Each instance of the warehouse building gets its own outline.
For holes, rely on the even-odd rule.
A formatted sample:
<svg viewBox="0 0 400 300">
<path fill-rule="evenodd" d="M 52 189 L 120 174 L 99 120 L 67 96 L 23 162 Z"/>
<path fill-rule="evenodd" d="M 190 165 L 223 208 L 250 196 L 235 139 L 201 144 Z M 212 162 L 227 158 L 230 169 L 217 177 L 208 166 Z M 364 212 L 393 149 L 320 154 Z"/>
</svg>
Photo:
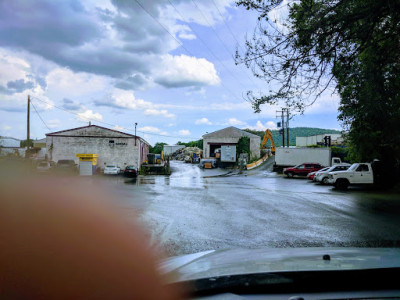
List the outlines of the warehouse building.
<svg viewBox="0 0 400 300">
<path fill-rule="evenodd" d="M 186 147 L 183 145 L 163 145 L 163 154 L 166 155 L 170 155 L 181 149 L 183 149 Z"/>
<path fill-rule="evenodd" d="M 239 129 L 235 127 L 231 126 L 214 132 L 203 135 L 203 157 L 211 157 L 215 152 L 215 150 L 221 148 L 221 146 L 226 146 L 230 145 L 235 146 L 238 142 L 241 137 L 248 137 L 250 140 L 250 145 L 251 159 L 258 158 L 260 157 L 260 151 L 261 137 Z"/>
<path fill-rule="evenodd" d="M 314 145 L 324 145 L 324 138 L 326 137 L 330 137 L 331 141 L 331 145 L 340 145 L 344 143 L 344 139 L 342 135 L 343 134 L 330 133 L 326 133 L 328 134 L 322 134 L 304 137 L 296 137 L 296 146 L 298 147 L 302 147 Z"/>
<path fill-rule="evenodd" d="M 91 125 L 82 127 L 46 134 L 46 145 L 48 158 L 50 161 L 67 160 L 73 160 L 79 165 L 78 154 L 90 154 L 97 155 L 97 166 L 103 169 L 108 164 L 115 164 L 124 170 L 127 165 L 133 165 L 139 168 L 146 159 L 149 152 L 149 143 L 137 136 L 106 128 L 95 125 Z"/>
</svg>

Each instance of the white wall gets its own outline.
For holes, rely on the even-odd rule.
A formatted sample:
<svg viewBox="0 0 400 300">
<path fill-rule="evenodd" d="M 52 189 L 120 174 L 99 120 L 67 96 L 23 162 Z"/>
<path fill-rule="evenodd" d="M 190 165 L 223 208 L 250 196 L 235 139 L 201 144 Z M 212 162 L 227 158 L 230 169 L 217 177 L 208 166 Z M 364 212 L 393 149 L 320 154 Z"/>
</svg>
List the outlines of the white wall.
<svg viewBox="0 0 400 300">
<path fill-rule="evenodd" d="M 56 162 L 61 159 L 73 159 L 78 164 L 80 159 L 76 157 L 76 154 L 98 154 L 98 161 L 97 166 L 103 169 L 106 164 L 116 163 L 122 170 L 128 165 L 132 165 L 140 167 L 139 148 L 143 142 L 138 139 L 135 147 L 135 138 L 100 137 L 79 137 L 47 136 L 46 141 L 46 146 L 48 155 L 48 159 Z M 114 140 L 114 146 L 110 146 L 110 140 Z"/>
<path fill-rule="evenodd" d="M 209 143 L 215 143 L 220 144 L 229 143 L 236 144 L 240 138 L 236 137 L 226 137 L 206 138 L 207 137 L 203 138 L 203 157 L 208 158 L 206 157 L 210 157 L 210 147 Z M 250 138 L 250 149 L 252 157 L 253 158 L 259 158 L 260 156 L 260 148 L 261 138 Z"/>
<path fill-rule="evenodd" d="M 305 137 L 296 137 L 296 146 L 298 147 L 302 147 L 311 145 L 315 145 L 318 143 L 323 142 L 323 138 L 326 136 L 331 136 L 331 143 L 334 144 L 336 140 L 340 140 L 342 137 L 342 135 L 340 134 L 319 134 L 321 135 L 317 135 Z"/>
</svg>

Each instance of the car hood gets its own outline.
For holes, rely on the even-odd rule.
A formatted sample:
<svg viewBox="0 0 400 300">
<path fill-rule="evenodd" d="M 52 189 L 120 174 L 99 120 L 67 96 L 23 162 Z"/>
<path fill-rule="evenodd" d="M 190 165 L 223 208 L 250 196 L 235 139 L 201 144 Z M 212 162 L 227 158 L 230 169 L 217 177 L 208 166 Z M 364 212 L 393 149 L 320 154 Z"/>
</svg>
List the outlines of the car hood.
<svg viewBox="0 0 400 300">
<path fill-rule="evenodd" d="M 172 276 L 167 276 L 170 283 L 216 277 L 249 274 L 283 272 L 308 271 L 361 270 L 400 267 L 400 249 L 384 248 L 291 248 L 287 249 L 273 248 L 252 250 L 244 249 L 222 250 L 215 251 L 213 250 L 187 255 L 169 258 L 162 263 L 160 267 L 162 272 Z"/>
</svg>

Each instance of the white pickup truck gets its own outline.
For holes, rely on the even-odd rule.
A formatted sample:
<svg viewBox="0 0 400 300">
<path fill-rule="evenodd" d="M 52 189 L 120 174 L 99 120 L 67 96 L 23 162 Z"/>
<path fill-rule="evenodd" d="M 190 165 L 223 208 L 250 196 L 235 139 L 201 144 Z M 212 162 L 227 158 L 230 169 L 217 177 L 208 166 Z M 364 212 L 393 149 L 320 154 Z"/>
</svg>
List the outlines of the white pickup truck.
<svg viewBox="0 0 400 300">
<path fill-rule="evenodd" d="M 340 171 L 330 172 L 328 175 L 328 183 L 334 185 L 338 189 L 346 190 L 349 185 L 372 184 L 374 183 L 374 176 L 372 167 L 370 163 L 356 163 L 352 165 L 345 171 Z"/>
</svg>

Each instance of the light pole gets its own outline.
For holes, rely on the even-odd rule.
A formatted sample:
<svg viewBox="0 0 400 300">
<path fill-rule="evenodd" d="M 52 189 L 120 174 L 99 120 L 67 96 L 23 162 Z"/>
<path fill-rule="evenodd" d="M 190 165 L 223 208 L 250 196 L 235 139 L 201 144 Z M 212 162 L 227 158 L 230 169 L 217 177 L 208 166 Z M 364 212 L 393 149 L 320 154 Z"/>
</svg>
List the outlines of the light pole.
<svg viewBox="0 0 400 300">
<path fill-rule="evenodd" d="M 137 123 L 135 123 L 135 147 L 136 145 L 136 131 Z"/>
</svg>

